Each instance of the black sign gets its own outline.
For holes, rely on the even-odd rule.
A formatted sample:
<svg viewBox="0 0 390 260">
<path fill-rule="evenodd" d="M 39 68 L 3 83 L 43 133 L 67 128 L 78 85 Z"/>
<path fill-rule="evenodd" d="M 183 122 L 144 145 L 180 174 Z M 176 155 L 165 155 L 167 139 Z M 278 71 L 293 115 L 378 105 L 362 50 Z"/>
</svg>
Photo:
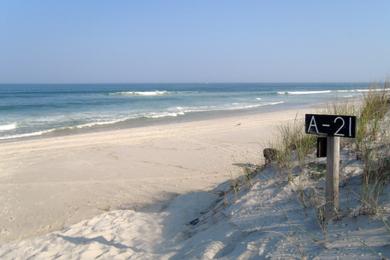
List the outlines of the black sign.
<svg viewBox="0 0 390 260">
<path fill-rule="evenodd" d="M 321 136 L 337 136 L 342 137 L 355 138 L 356 132 L 356 116 L 328 115 L 306 114 L 305 117 L 305 132 L 309 134 L 313 134 Z"/>
</svg>

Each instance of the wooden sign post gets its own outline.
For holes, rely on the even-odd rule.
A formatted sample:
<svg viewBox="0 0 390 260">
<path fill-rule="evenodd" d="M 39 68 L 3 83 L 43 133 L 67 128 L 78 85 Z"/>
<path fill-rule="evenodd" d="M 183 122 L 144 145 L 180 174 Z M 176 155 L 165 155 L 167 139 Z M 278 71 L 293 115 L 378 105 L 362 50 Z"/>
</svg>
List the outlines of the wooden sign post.
<svg viewBox="0 0 390 260">
<path fill-rule="evenodd" d="M 325 115 L 311 114 L 305 114 L 305 132 L 308 134 L 314 134 L 320 137 L 317 143 L 317 156 L 319 157 L 327 157 L 327 169 L 325 193 L 326 204 L 325 207 L 325 215 L 326 219 L 332 218 L 339 209 L 339 175 L 340 153 L 340 137 L 355 138 L 356 132 L 356 116 Z M 325 156 L 323 147 L 326 144 L 326 152 Z M 326 143 L 322 139 L 326 136 Z"/>
<path fill-rule="evenodd" d="M 339 208 L 339 173 L 340 151 L 340 137 L 335 137 L 329 136 L 331 137 L 327 137 L 327 167 L 326 184 L 325 191 L 326 203 L 325 207 L 328 218 L 332 216 L 334 212 L 338 212 Z"/>
</svg>

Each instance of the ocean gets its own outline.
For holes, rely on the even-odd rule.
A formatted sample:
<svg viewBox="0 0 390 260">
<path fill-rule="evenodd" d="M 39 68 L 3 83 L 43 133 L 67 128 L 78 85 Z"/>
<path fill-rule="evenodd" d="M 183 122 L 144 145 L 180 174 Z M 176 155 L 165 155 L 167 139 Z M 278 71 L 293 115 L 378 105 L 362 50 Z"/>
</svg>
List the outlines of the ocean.
<svg viewBox="0 0 390 260">
<path fill-rule="evenodd" d="M 131 126 L 131 122 L 151 122 L 171 118 L 185 118 L 195 114 L 202 116 L 212 113 L 233 113 L 233 111 L 254 111 L 258 112 L 289 108 L 298 108 L 331 101 L 361 96 L 369 87 L 369 83 L 229 83 L 167 84 L 0 84 L 0 140 L 4 140 L 60 134 L 68 134 L 82 129 L 89 130 L 111 127 L 118 125 L 122 127 Z"/>
</svg>

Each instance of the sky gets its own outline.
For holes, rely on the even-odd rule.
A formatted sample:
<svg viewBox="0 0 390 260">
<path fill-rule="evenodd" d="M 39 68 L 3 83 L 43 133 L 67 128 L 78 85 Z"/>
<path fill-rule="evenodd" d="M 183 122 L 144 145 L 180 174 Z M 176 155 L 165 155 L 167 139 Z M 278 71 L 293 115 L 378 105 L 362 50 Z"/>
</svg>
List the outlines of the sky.
<svg viewBox="0 0 390 260">
<path fill-rule="evenodd" d="M 384 80 L 390 76 L 390 1 L 329 0 L 325 1 L 297 1 L 205 0 L 138 0 L 80 0 L 0 0 L 0 83 L 89 83 L 174 82 L 363 82 Z"/>
</svg>

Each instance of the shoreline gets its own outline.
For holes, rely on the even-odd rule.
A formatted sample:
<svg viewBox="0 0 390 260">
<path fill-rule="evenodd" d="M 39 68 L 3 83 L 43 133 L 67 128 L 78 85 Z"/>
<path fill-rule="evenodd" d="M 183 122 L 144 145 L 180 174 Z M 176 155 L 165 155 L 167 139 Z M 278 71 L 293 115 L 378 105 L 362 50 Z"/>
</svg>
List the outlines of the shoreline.
<svg viewBox="0 0 390 260">
<path fill-rule="evenodd" d="M 3 209 L 0 213 L 0 243 L 31 237 L 62 228 L 110 210 L 119 209 L 138 209 L 168 200 L 178 194 L 199 190 L 209 189 L 221 182 L 242 174 L 242 170 L 239 166 L 247 163 L 260 164 L 262 160 L 262 149 L 272 140 L 273 132 L 279 124 L 294 119 L 298 112 L 302 117 L 304 112 L 315 111 L 315 108 L 309 109 L 305 108 L 300 110 L 287 110 L 185 122 L 181 122 L 133 128 L 102 131 L 63 136 L 3 143 L 0 153 L 0 192 L 5 195 L 0 198 Z"/>
<path fill-rule="evenodd" d="M 113 123 L 93 125 L 89 127 L 84 127 L 80 128 L 76 126 L 61 128 L 38 131 L 43 133 L 40 134 L 28 136 L 33 133 L 26 133 L 27 136 L 2 139 L 0 137 L 0 144 L 7 143 L 21 142 L 31 140 L 38 140 L 48 138 L 52 138 L 99 132 L 104 132 L 116 130 L 123 130 L 135 128 L 139 128 L 152 126 L 169 125 L 180 123 L 194 122 L 241 116 L 254 115 L 258 114 L 285 111 L 296 109 L 298 110 L 307 109 L 311 109 L 314 107 L 322 107 L 327 103 L 323 103 L 319 104 L 302 104 L 300 105 L 288 104 L 266 106 L 246 109 L 228 110 L 203 111 L 197 112 L 191 112 L 184 115 L 171 116 L 167 116 L 160 118 L 133 118 Z"/>
</svg>

